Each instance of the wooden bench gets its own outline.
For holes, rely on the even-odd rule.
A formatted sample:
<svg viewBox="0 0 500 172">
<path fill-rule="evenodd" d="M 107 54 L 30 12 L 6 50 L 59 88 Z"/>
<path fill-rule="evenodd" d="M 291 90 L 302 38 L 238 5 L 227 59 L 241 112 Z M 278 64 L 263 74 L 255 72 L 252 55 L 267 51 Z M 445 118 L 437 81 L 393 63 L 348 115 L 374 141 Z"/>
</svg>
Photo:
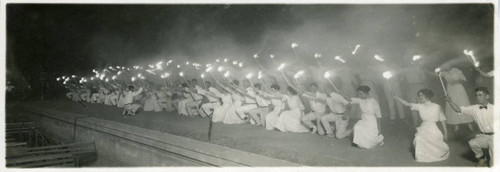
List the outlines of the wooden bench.
<svg viewBox="0 0 500 172">
<path fill-rule="evenodd" d="M 79 166 L 85 163 L 87 163 L 96 159 L 96 151 L 94 142 L 89 142 L 87 143 L 79 143 L 65 144 L 49 146 L 38 147 L 24 148 L 15 148 L 7 149 L 7 155 L 6 159 L 7 167 L 35 167 L 58 166 Z"/>
</svg>

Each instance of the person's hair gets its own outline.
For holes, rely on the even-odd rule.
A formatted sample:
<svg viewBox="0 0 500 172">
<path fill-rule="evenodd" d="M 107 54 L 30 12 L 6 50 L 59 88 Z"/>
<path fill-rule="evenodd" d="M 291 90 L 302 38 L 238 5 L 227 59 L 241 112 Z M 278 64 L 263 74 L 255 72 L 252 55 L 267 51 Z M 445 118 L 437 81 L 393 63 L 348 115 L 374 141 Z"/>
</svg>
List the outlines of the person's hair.
<svg viewBox="0 0 500 172">
<path fill-rule="evenodd" d="M 272 84 L 274 85 L 271 85 L 271 89 L 272 88 L 276 90 L 280 90 L 280 86 L 276 84 Z"/>
<path fill-rule="evenodd" d="M 297 92 L 293 87 L 289 86 L 288 85 L 287 90 L 293 95 L 297 95 Z"/>
<path fill-rule="evenodd" d="M 133 90 L 134 88 L 134 86 L 133 85 L 129 85 L 128 88 L 129 90 Z"/>
<path fill-rule="evenodd" d="M 188 87 L 188 84 L 186 83 L 182 83 L 181 86 L 184 87 Z"/>
<path fill-rule="evenodd" d="M 257 89 L 261 89 L 261 84 L 260 83 L 256 83 L 255 85 L 254 83 L 254 87 L 259 88 Z"/>
<path fill-rule="evenodd" d="M 239 82 L 240 84 L 239 80 L 235 79 L 232 81 L 235 85 L 239 86 Z"/>
<path fill-rule="evenodd" d="M 197 79 L 192 79 L 191 82 L 198 82 Z"/>
<path fill-rule="evenodd" d="M 310 84 L 311 88 L 313 86 L 318 87 L 318 84 L 315 82 L 314 82 Z"/>
<path fill-rule="evenodd" d="M 365 85 L 362 85 L 358 87 L 357 90 L 357 91 L 361 91 L 367 94 L 369 94 L 370 89 L 371 88 Z"/>
<path fill-rule="evenodd" d="M 488 88 L 484 87 L 479 87 L 475 89 L 475 92 L 477 92 L 481 91 L 486 94 L 489 95 L 490 94 Z"/>
<path fill-rule="evenodd" d="M 420 89 L 417 93 L 417 94 L 421 93 L 428 99 L 432 99 L 434 96 L 434 94 L 432 90 L 425 88 L 424 89 Z"/>
<path fill-rule="evenodd" d="M 211 82 L 209 81 L 205 81 L 206 86 L 207 85 L 210 85 L 211 87 Z"/>
</svg>

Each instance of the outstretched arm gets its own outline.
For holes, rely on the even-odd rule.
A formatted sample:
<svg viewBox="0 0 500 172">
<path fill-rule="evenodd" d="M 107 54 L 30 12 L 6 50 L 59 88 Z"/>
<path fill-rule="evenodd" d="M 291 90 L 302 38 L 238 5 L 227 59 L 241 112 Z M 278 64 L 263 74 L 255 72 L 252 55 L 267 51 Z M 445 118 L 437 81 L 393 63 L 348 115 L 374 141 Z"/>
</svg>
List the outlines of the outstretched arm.
<svg viewBox="0 0 500 172">
<path fill-rule="evenodd" d="M 406 101 L 397 96 L 394 95 L 394 98 L 399 101 L 404 105 L 407 106 L 411 106 L 410 103 L 409 103 Z"/>
<path fill-rule="evenodd" d="M 462 111 L 460 107 L 454 102 L 453 102 L 449 96 L 446 96 L 446 100 L 450 106 L 454 111 L 458 113 L 462 113 Z"/>
</svg>

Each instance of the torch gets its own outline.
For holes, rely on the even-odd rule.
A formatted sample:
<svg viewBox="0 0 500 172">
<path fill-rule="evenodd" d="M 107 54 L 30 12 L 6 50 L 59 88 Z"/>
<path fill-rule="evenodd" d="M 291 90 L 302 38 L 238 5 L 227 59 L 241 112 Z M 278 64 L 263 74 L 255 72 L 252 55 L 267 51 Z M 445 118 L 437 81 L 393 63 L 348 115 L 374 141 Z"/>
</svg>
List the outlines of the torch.
<svg viewBox="0 0 500 172">
<path fill-rule="evenodd" d="M 356 55 L 355 54 L 357 51 L 359 47 L 360 49 L 360 44 L 357 44 L 355 47 L 355 48 L 352 53 L 352 55 Z"/>
<path fill-rule="evenodd" d="M 337 88 L 329 78 L 330 78 L 331 75 L 328 70 L 327 72 L 325 72 L 324 76 L 329 82 L 336 91 L 338 93 L 340 93 L 338 89 Z"/>
<path fill-rule="evenodd" d="M 251 79 L 253 76 L 253 74 L 252 73 L 248 73 L 246 76 L 246 77 L 249 81 L 251 85 L 252 88 L 253 86 L 253 81 L 252 83 Z"/>
<path fill-rule="evenodd" d="M 439 77 L 442 87 L 446 96 L 448 96 L 444 83 L 441 75 L 441 69 L 440 68 L 436 68 L 435 71 L 435 72 Z"/>
<path fill-rule="evenodd" d="M 321 63 L 319 62 L 318 58 L 321 58 L 323 56 L 321 54 L 317 53 L 315 53 L 314 56 L 314 58 L 317 63 L 319 67 L 321 67 Z"/>
<path fill-rule="evenodd" d="M 201 75 L 202 81 L 204 85 L 205 90 L 207 90 L 207 85 L 206 87 L 205 78 L 204 80 L 205 76 L 203 72 Z"/>
<path fill-rule="evenodd" d="M 389 82 L 389 79 L 393 76 L 391 72 L 389 71 L 384 71 L 386 72 L 382 72 L 384 73 L 382 74 L 385 79 L 386 82 L 390 91 L 392 92 L 392 88 Z"/>
<path fill-rule="evenodd" d="M 258 58 L 259 58 L 258 54 L 254 54 L 253 59 L 254 57 L 254 59 L 261 68 L 264 69 L 263 65 L 259 62 Z"/>
<path fill-rule="evenodd" d="M 291 44 L 291 46 L 294 52 L 296 58 L 298 61 L 298 58 L 295 48 L 298 47 L 298 44 L 294 42 Z"/>
<path fill-rule="evenodd" d="M 286 76 L 282 70 L 284 69 L 285 65 L 283 62 L 282 65 L 281 63 L 277 70 L 280 71 L 284 78 L 287 83 L 291 85 L 291 84 L 288 80 Z"/>
<path fill-rule="evenodd" d="M 304 71 L 302 70 L 298 71 L 294 76 L 294 78 L 296 82 L 299 89 L 301 89 L 300 82 L 299 84 L 298 78 L 299 78 L 303 75 Z"/>
</svg>

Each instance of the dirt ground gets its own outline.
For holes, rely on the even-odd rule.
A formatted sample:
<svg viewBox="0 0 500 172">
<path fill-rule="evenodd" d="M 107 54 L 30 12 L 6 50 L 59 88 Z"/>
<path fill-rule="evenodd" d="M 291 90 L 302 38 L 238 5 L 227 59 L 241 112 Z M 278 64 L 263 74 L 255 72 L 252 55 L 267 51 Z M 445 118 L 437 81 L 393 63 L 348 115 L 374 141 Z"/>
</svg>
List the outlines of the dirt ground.
<svg viewBox="0 0 500 172">
<path fill-rule="evenodd" d="M 430 163 L 419 163 L 414 160 L 412 148 L 412 142 L 415 131 L 410 125 L 399 121 L 393 124 L 383 121 L 382 133 L 385 137 L 384 146 L 368 150 L 353 147 L 351 141 L 352 137 L 341 140 L 307 133 L 285 133 L 277 131 L 268 131 L 263 128 L 245 124 L 230 125 L 214 122 L 213 127 L 211 143 L 284 160 L 309 166 L 437 166 L 474 166 L 473 154 L 466 141 L 474 137 L 474 133 L 469 132 L 464 126 L 458 133 L 453 133 L 450 127 L 450 138 L 447 142 L 450 148 L 450 157 L 445 161 Z M 174 112 L 170 113 L 162 112 L 145 112 L 141 111 L 134 117 L 129 116 L 125 118 L 121 115 L 122 109 L 101 104 L 89 104 L 85 109 L 80 105 L 69 100 L 51 100 L 49 101 L 39 101 L 27 103 L 31 105 L 43 107 L 82 114 L 88 114 L 101 119 L 119 122 L 143 128 L 165 132 L 202 141 L 208 141 L 209 118 L 198 118 L 183 117 Z M 349 129 L 356 122 L 351 119 Z"/>
</svg>

